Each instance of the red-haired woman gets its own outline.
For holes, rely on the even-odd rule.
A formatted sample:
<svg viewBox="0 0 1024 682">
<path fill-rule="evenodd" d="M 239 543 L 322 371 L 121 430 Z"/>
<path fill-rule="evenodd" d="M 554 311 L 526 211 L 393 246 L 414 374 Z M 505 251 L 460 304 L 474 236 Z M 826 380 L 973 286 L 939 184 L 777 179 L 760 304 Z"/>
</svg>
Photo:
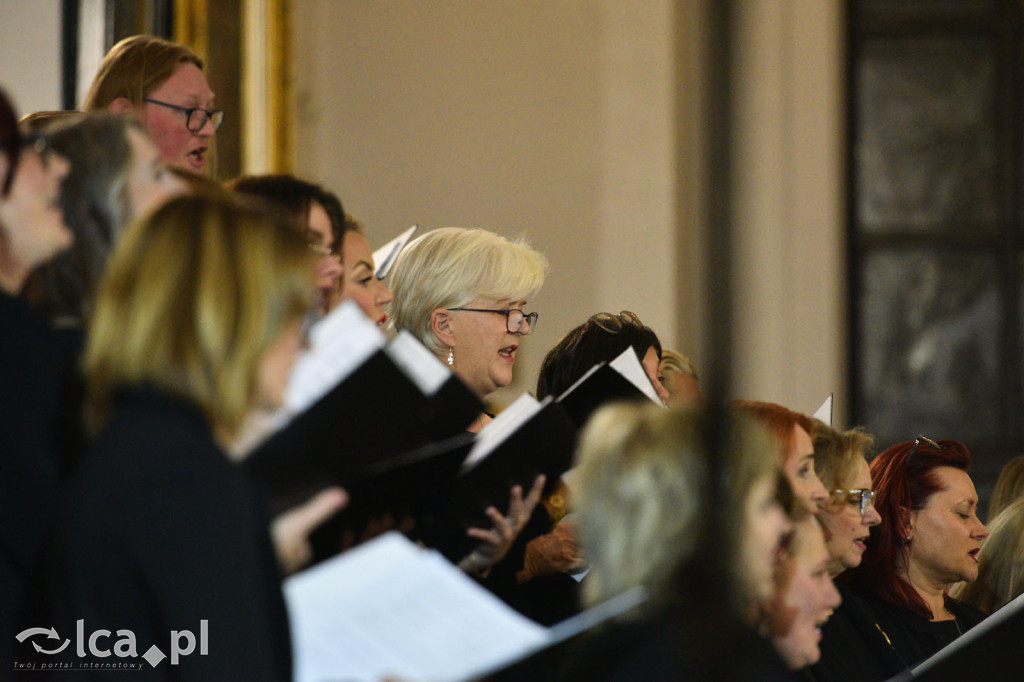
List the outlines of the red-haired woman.
<svg viewBox="0 0 1024 682">
<path fill-rule="evenodd" d="M 853 590 L 862 596 L 875 622 L 865 624 L 864 638 L 872 642 L 879 658 L 898 668 L 912 666 L 945 646 L 986 617 L 983 612 L 948 597 L 947 587 L 962 581 L 971 582 L 978 577 L 978 552 L 988 530 L 977 516 L 978 496 L 968 472 L 971 454 L 964 444 L 954 440 L 932 441 L 920 435 L 916 440 L 899 443 L 882 452 L 871 464 L 871 476 L 876 492 L 875 505 L 883 520 L 873 531 L 861 564 L 852 571 Z"/>
<path fill-rule="evenodd" d="M 815 469 L 813 444 L 810 435 L 813 425 L 811 418 L 777 404 L 744 400 L 736 400 L 731 404 L 759 422 L 772 434 L 778 445 L 777 456 L 780 465 L 791 485 L 794 495 L 804 501 L 809 512 L 817 514 L 819 505 L 828 499 L 828 494 L 818 476 Z"/>
</svg>

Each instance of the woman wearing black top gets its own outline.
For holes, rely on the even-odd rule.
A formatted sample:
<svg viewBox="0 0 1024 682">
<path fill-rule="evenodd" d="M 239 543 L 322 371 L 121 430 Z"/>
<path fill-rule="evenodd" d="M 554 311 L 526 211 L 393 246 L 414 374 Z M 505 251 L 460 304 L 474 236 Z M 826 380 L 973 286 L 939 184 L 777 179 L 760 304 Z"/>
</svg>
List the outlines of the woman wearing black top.
<svg viewBox="0 0 1024 682">
<path fill-rule="evenodd" d="M 56 334 L 17 297 L 30 271 L 72 244 L 72 234 L 65 226 L 59 202 L 60 183 L 70 168 L 65 158 L 47 150 L 45 138 L 25 139 L 19 131 L 16 116 L 4 93 L 0 90 L 0 414 L 4 424 L 0 430 L 0 663 L 5 671 L 14 641 L 14 619 L 56 496 L 62 445 L 57 439 L 63 417 L 60 397 L 68 355 Z"/>
<path fill-rule="evenodd" d="M 223 451 L 251 409 L 280 404 L 293 361 L 303 342 L 303 322 L 313 302 L 312 253 L 305 239 L 284 223 L 225 200 L 181 196 L 168 203 L 146 220 L 129 227 L 112 256 L 99 290 L 83 362 L 94 440 L 71 480 L 47 559 L 46 622 L 67 638 L 81 621 L 85 636 L 105 630 L 117 634 L 98 638 L 97 650 L 114 651 L 117 657 L 78 658 L 68 646 L 69 663 L 139 662 L 149 678 L 282 680 L 291 678 L 291 656 L 285 607 L 266 515 L 256 491 Z M 152 645 L 169 657 L 176 631 L 179 647 L 187 648 L 184 630 L 193 634 L 194 651 L 176 661 L 141 662 Z M 125 658 L 116 651 L 125 631 L 133 633 L 135 656 Z"/>
<path fill-rule="evenodd" d="M 883 520 L 873 531 L 861 564 L 852 571 L 852 589 L 864 599 L 861 611 L 861 635 L 870 645 L 886 677 L 909 668 L 943 648 L 983 619 L 986 614 L 947 596 L 948 587 L 962 581 L 970 582 L 978 577 L 978 553 L 988 531 L 977 516 L 978 497 L 969 475 L 970 451 L 958 440 L 933 441 L 922 436 L 893 446 L 876 457 L 869 468 L 876 492 L 874 503 Z"/>
</svg>

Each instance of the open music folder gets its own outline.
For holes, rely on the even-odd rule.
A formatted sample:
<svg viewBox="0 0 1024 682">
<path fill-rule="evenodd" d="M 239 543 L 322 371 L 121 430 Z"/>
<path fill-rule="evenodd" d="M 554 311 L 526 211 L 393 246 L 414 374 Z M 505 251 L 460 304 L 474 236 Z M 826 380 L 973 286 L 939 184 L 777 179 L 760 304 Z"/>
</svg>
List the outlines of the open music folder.
<svg viewBox="0 0 1024 682">
<path fill-rule="evenodd" d="M 520 615 L 437 553 L 422 549 L 393 531 L 284 581 L 292 638 L 296 682 L 335 680 L 377 682 L 388 677 L 412 680 L 454 681 L 475 679 L 564 640 L 641 604 L 647 598 L 643 590 L 633 590 L 549 629 L 541 626 Z"/>
<path fill-rule="evenodd" d="M 481 431 L 460 470 L 459 480 L 464 514 L 480 523 L 487 522 L 481 511 L 490 504 L 504 511 L 509 504 L 509 492 L 512 485 L 520 484 L 526 492 L 538 474 L 546 475 L 548 492 L 554 488 L 559 476 L 571 467 L 578 433 L 571 419 L 551 396 L 539 402 L 530 393 L 525 393 Z"/>
<path fill-rule="evenodd" d="M 657 404 L 662 404 L 635 352 L 631 347 L 626 349 L 610 363 L 603 362 L 594 366 L 556 399 L 578 428 L 582 428 L 591 414 L 604 404 L 612 401 L 649 399 Z"/>
<path fill-rule="evenodd" d="M 297 362 L 288 386 L 283 426 L 248 455 L 241 466 L 266 493 L 273 513 L 289 508 L 328 484 L 351 485 L 366 477 L 370 465 L 461 433 L 484 407 L 471 391 L 411 335 L 401 334 L 390 343 L 353 303 L 345 302 L 312 328 L 310 348 Z"/>
</svg>

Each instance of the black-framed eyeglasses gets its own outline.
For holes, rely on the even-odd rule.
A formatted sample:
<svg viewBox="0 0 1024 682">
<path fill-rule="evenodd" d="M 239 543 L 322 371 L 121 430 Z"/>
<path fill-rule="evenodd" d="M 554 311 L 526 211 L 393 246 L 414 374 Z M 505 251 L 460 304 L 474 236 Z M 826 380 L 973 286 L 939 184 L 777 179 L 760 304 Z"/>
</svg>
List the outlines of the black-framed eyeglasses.
<svg viewBox="0 0 1024 682">
<path fill-rule="evenodd" d="M 594 324 L 610 334 L 616 334 L 621 332 L 624 327 L 628 325 L 643 328 L 644 324 L 635 313 L 623 310 L 617 315 L 605 312 L 597 313 L 588 318 L 585 327 Z"/>
<path fill-rule="evenodd" d="M 915 440 L 911 449 L 904 462 L 904 467 L 908 466 L 918 447 L 922 442 L 930 446 L 936 450 L 941 450 L 944 448 L 935 441 L 923 435 L 919 434 Z"/>
<path fill-rule="evenodd" d="M 876 495 L 876 491 L 869 489 L 858 489 L 844 490 L 836 489 L 831 491 L 831 494 L 836 496 L 845 497 L 845 501 L 850 504 L 859 505 L 860 516 L 865 516 L 868 510 L 873 503 Z"/>
<path fill-rule="evenodd" d="M 460 311 L 490 313 L 502 314 L 506 316 L 506 328 L 509 333 L 518 333 L 524 335 L 528 335 L 532 334 L 537 324 L 540 314 L 536 312 L 526 313 L 520 309 L 481 309 L 462 307 L 446 309 L 450 311 Z M 524 329 L 524 321 L 526 325 Z"/>
<path fill-rule="evenodd" d="M 207 121 L 212 121 L 215 132 L 219 129 L 223 122 L 225 114 L 224 110 L 208 109 L 197 107 L 185 107 L 149 98 L 144 98 L 144 102 L 155 104 L 186 113 L 186 128 L 191 132 L 199 132 L 206 125 Z"/>
</svg>

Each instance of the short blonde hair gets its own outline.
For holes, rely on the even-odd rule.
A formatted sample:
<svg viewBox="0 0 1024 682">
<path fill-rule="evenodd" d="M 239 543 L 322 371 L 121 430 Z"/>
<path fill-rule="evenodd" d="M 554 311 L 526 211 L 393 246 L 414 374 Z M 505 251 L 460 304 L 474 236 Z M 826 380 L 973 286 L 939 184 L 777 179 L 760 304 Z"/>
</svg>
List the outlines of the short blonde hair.
<svg viewBox="0 0 1024 682">
<path fill-rule="evenodd" d="M 838 489 L 849 490 L 859 462 L 863 461 L 865 466 L 874 453 L 874 438 L 860 427 L 841 431 L 816 419 L 812 419 L 812 429 L 810 433 L 814 451 L 814 464 L 816 472 L 830 496 L 828 505 L 834 510 L 846 504 L 846 497 L 838 498 L 832 496 L 832 490 Z"/>
<path fill-rule="evenodd" d="M 950 590 L 950 595 L 990 614 L 1024 592 L 1024 498 L 1020 498 L 1006 506 L 988 525 L 989 535 L 984 542 L 979 557 L 979 577 L 971 583 L 959 583 Z"/>
<path fill-rule="evenodd" d="M 82 106 L 85 111 L 106 110 L 113 101 L 121 97 L 127 98 L 135 109 L 140 109 L 145 98 L 167 80 L 182 63 L 191 63 L 203 70 L 204 62 L 196 53 L 182 44 L 149 35 L 137 35 L 123 39 L 111 48 L 102 61 Z"/>
<path fill-rule="evenodd" d="M 701 556 L 700 543 L 717 542 L 716 559 L 728 575 L 720 575 L 737 611 L 753 597 L 745 583 L 741 549 L 746 530 L 746 502 L 756 483 L 777 470 L 767 434 L 747 419 L 730 414 L 717 425 L 720 434 L 717 445 L 707 443 L 710 415 L 698 410 L 666 410 L 654 405 L 620 404 L 599 409 L 584 430 L 577 455 L 577 504 L 581 544 L 593 571 L 584 586 L 583 601 L 592 605 L 639 585 L 671 595 L 693 587 L 677 584 L 681 566 L 688 563 L 711 561 Z M 708 504 L 713 504 L 721 522 L 715 540 L 710 537 Z"/>
<path fill-rule="evenodd" d="M 395 297 L 390 308 L 393 328 L 408 330 L 436 354 L 440 354 L 445 350 L 431 330 L 431 314 L 435 309 L 461 307 L 479 297 L 513 301 L 534 296 L 542 285 L 548 266 L 547 259 L 529 246 L 525 240 L 512 241 L 486 230 L 449 227 L 438 229 L 419 237 L 403 250 L 390 273 L 388 283 Z"/>
<path fill-rule="evenodd" d="M 258 374 L 264 355 L 283 330 L 307 313 L 313 300 L 313 255 L 304 239 L 286 223 L 231 200 L 186 196 L 173 199 L 147 218 L 130 226 L 112 255 L 99 290 L 83 361 L 92 428 L 97 428 L 109 409 L 111 397 L 119 389 L 144 383 L 192 402 L 201 408 L 220 437 L 232 437 L 257 400 Z"/>
</svg>

